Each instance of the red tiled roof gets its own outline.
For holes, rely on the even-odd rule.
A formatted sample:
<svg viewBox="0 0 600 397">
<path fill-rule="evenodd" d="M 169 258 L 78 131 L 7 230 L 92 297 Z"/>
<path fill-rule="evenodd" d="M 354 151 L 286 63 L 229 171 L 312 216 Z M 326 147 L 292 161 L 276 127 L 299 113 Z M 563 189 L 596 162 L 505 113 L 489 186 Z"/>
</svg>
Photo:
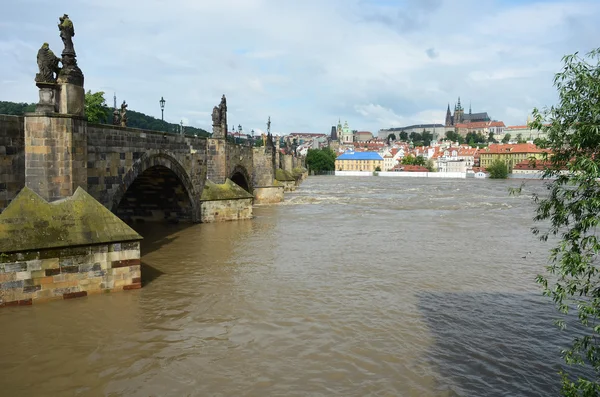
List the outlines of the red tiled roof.
<svg viewBox="0 0 600 397">
<path fill-rule="evenodd" d="M 478 122 L 462 123 L 456 124 L 455 127 L 460 128 L 474 129 L 478 128 L 493 127 L 505 127 L 505 124 L 501 121 L 481 121 L 483 122 Z"/>
<path fill-rule="evenodd" d="M 539 148 L 534 144 L 530 143 L 523 143 L 519 144 L 491 144 L 486 148 L 481 150 L 480 153 L 491 154 L 521 153 L 542 153 L 546 151 Z"/>
</svg>

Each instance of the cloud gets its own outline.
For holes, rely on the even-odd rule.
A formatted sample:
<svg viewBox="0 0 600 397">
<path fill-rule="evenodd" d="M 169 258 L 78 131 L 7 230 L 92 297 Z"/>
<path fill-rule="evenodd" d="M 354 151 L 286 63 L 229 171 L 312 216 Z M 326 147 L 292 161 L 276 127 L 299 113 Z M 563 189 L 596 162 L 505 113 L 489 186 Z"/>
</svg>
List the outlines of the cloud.
<svg viewBox="0 0 600 397">
<path fill-rule="evenodd" d="M 58 55 L 63 47 L 57 29 L 58 16 L 67 11 L 75 24 L 74 44 L 87 89 L 106 91 L 109 104 L 115 91 L 119 101 L 126 99 L 131 109 L 160 117 L 159 98 L 166 98 L 165 119 L 176 124 L 182 119 L 197 127 L 210 128 L 212 107 L 226 94 L 229 106 L 229 119 L 246 131 L 264 129 L 270 115 L 274 133 L 313 132 L 328 133 L 339 117 L 348 121 L 352 129 L 376 131 L 385 127 L 444 121 L 446 106 L 460 96 L 464 103 L 472 102 L 474 112 L 483 111 L 508 124 L 520 124 L 534 106 L 552 105 L 557 101 L 551 78 L 561 68 L 560 58 L 567 53 L 590 51 L 600 33 L 600 3 L 593 0 L 558 0 L 551 2 L 514 2 L 463 0 L 341 0 L 292 2 L 271 0 L 223 0 L 219 1 L 171 0 L 166 8 L 162 0 L 103 0 L 65 0 L 57 14 L 54 4 L 38 0 L 11 3 L 0 16 L 0 100 L 35 102 L 38 96 L 33 79 L 37 70 L 35 59 L 38 47 L 46 40 Z M 467 11 L 477 9 L 477 18 Z"/>
<path fill-rule="evenodd" d="M 439 55 L 439 53 L 433 48 L 428 48 L 425 52 L 430 59 L 434 59 L 438 57 Z"/>
</svg>

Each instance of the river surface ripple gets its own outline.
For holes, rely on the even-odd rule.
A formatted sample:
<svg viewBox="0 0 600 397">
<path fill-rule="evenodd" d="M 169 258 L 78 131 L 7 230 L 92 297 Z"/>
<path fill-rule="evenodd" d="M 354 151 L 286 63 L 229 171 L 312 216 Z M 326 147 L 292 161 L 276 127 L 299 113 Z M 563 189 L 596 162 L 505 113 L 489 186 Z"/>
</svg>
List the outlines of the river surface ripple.
<svg viewBox="0 0 600 397">
<path fill-rule="evenodd" d="M 533 280 L 543 269 L 550 244 L 540 242 L 530 233 L 534 207 L 527 194 L 509 197 L 507 187 L 519 185 L 519 181 L 457 180 L 369 177 L 310 177 L 280 205 L 256 206 L 254 220 L 185 226 L 143 226 L 143 274 L 146 284 L 141 290 L 0 310 L 0 396 L 334 396 L 545 396 L 557 394 L 560 350 L 569 339 L 553 327 L 555 312 Z M 542 191 L 539 181 L 528 181 L 525 191 Z"/>
</svg>

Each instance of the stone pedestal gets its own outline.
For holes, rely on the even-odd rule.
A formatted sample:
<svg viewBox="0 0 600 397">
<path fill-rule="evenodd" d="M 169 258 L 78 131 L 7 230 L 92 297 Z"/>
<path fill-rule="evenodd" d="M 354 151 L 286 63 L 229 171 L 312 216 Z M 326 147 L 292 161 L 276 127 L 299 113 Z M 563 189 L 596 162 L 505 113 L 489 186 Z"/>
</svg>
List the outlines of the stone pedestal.
<svg viewBox="0 0 600 397">
<path fill-rule="evenodd" d="M 87 123 L 83 118 L 55 113 L 39 114 L 34 113 L 25 115 L 24 123 L 25 135 L 25 185 L 37 193 L 46 200 L 52 202 L 73 195 L 79 185 L 87 190 Z"/>
<path fill-rule="evenodd" d="M 85 92 L 82 86 L 69 83 L 60 83 L 58 86 L 58 112 L 62 114 L 84 117 Z"/>
<path fill-rule="evenodd" d="M 38 82 L 36 84 L 39 89 L 39 101 L 36 107 L 35 112 L 39 114 L 42 113 L 52 113 L 57 112 L 57 97 L 56 99 L 57 84 L 52 83 L 48 83 Z"/>
</svg>

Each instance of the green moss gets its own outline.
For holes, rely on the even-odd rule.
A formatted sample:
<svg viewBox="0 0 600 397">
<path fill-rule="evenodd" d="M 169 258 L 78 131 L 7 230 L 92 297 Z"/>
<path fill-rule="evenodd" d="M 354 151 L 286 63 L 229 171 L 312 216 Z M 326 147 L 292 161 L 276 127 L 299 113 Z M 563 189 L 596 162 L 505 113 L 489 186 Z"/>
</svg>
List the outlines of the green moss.
<svg viewBox="0 0 600 397">
<path fill-rule="evenodd" d="M 279 181 L 295 181 L 295 177 L 288 171 L 281 169 L 277 169 L 276 173 L 276 177 L 275 179 Z"/>
<path fill-rule="evenodd" d="M 126 241 L 140 240 L 143 238 L 80 187 L 72 197 L 49 203 L 26 186 L 0 215 L 0 252 L 9 252 L 38 250 Z"/>
<path fill-rule="evenodd" d="M 201 197 L 202 201 L 227 200 L 253 198 L 253 195 L 242 188 L 229 179 L 227 179 L 224 184 L 216 184 L 209 180 L 206 181 Z"/>
<path fill-rule="evenodd" d="M 292 174 L 296 177 L 300 176 L 306 172 L 308 170 L 302 167 L 296 167 L 292 169 Z"/>
</svg>

